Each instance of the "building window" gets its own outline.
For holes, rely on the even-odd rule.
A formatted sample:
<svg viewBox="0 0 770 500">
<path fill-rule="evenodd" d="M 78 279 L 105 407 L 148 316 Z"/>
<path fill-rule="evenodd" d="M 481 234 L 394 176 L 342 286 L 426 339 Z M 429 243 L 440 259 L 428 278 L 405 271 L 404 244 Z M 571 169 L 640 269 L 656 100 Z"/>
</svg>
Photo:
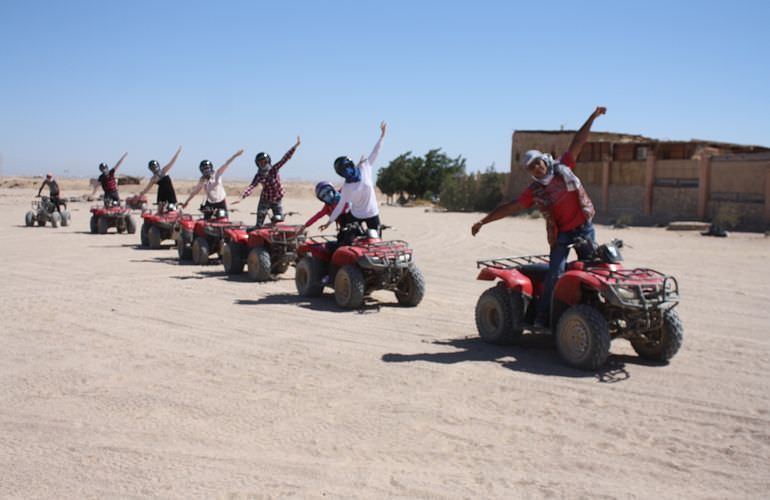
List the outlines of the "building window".
<svg viewBox="0 0 770 500">
<path fill-rule="evenodd" d="M 646 160 L 648 151 L 646 146 L 637 146 L 635 149 L 635 159 L 638 160 Z"/>
</svg>

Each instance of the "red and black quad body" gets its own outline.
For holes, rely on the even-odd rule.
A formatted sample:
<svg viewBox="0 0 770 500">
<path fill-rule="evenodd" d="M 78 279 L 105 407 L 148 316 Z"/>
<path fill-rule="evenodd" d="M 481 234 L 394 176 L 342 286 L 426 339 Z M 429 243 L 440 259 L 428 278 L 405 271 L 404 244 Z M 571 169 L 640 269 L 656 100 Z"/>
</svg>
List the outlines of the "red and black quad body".
<svg viewBox="0 0 770 500">
<path fill-rule="evenodd" d="M 640 357 L 659 362 L 669 361 L 677 352 L 683 341 L 683 327 L 675 308 L 679 301 L 678 281 L 673 277 L 648 268 L 626 269 L 619 263 L 622 259 L 619 252 L 622 242 L 615 240 L 587 252 L 588 258 L 568 263 L 566 272 L 559 278 L 554 287 L 550 316 L 551 330 L 560 356 L 570 365 L 584 369 L 596 369 L 604 364 L 608 356 L 611 339 L 626 338 Z M 530 329 L 548 272 L 549 256 L 536 255 L 482 260 L 476 263 L 481 269 L 477 280 L 498 281 L 497 285 L 485 291 L 478 300 L 475 312 L 476 325 L 482 339 L 490 343 L 511 344 L 519 340 L 525 328 Z"/>
<path fill-rule="evenodd" d="M 225 243 L 221 256 L 224 269 L 229 275 L 243 273 L 244 266 L 246 266 L 249 277 L 255 281 L 267 281 L 285 272 L 292 263 L 296 262 L 298 246 L 305 241 L 304 226 L 279 223 L 247 231 L 249 229 L 233 228 L 225 229 Z"/>
<path fill-rule="evenodd" d="M 130 234 L 135 233 L 136 227 L 136 223 L 133 218 L 130 208 L 122 207 L 118 203 L 112 204 L 110 203 L 105 206 L 95 206 L 90 209 L 92 215 L 90 221 L 90 229 L 91 233 L 105 234 L 110 227 L 115 227 L 118 233 L 126 232 Z"/>
<path fill-rule="evenodd" d="M 337 304 L 342 307 L 355 309 L 363 306 L 365 297 L 374 291 L 383 289 L 393 291 L 401 305 L 411 307 L 417 306 L 421 301 L 425 292 L 425 279 L 414 261 L 413 251 L 405 240 L 382 240 L 373 233 L 356 238 L 350 245 L 341 245 L 331 253 L 327 244 L 336 240 L 323 236 L 311 237 L 298 247 L 295 283 L 300 296 L 320 296 L 325 286 L 333 286 Z"/>
<path fill-rule="evenodd" d="M 142 247 L 148 247 L 152 249 L 160 249 L 163 240 L 174 240 L 174 229 L 178 220 L 183 216 L 182 212 L 173 208 L 159 213 L 153 213 L 148 211 L 142 212 L 143 223 L 140 230 L 140 239 Z"/>
<path fill-rule="evenodd" d="M 180 261 L 192 259 L 195 264 L 202 265 L 209 264 L 210 256 L 216 253 L 221 256 L 224 243 L 225 229 L 242 229 L 246 227 L 240 222 L 229 221 L 226 210 L 222 209 L 214 209 L 210 218 L 194 219 L 186 215 L 179 218 L 175 226 L 174 237 L 177 242 L 177 247 Z"/>
<path fill-rule="evenodd" d="M 69 211 L 66 208 L 66 204 L 63 200 L 64 209 L 59 213 L 55 204 L 51 201 L 50 197 L 44 196 L 37 200 L 32 201 L 32 209 L 25 214 L 25 223 L 27 227 L 32 226 L 36 223 L 41 227 L 46 225 L 46 222 L 50 222 L 52 227 L 57 228 L 61 223 L 61 226 L 68 226 L 71 218 Z"/>
</svg>

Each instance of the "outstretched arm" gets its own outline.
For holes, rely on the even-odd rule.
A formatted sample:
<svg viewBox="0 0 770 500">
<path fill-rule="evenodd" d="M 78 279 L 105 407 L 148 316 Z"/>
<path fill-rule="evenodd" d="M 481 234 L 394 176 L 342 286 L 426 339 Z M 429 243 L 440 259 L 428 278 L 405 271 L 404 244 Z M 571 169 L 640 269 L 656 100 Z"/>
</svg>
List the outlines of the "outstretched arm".
<svg viewBox="0 0 770 500">
<path fill-rule="evenodd" d="M 100 184 L 98 180 L 96 179 L 91 179 L 91 181 L 93 188 L 91 194 L 91 196 L 95 195 L 98 188 Z"/>
<path fill-rule="evenodd" d="M 117 170 L 121 165 L 127 155 L 127 151 L 126 153 L 124 153 L 115 165 L 112 170 L 116 172 Z"/>
<path fill-rule="evenodd" d="M 479 231 L 483 225 L 495 221 L 523 210 L 526 208 L 517 200 L 500 204 L 499 206 L 471 227 L 471 232 L 474 237 Z"/>
<path fill-rule="evenodd" d="M 46 180 L 43 180 L 42 184 L 40 186 L 39 190 L 37 194 L 38 198 L 40 196 L 43 188 L 46 184 Z"/>
<path fill-rule="evenodd" d="M 575 162 L 576 161 L 581 151 L 589 136 L 591 127 L 595 118 L 606 113 L 606 107 L 597 107 L 596 109 L 589 117 L 573 138 L 568 150 Z"/>
<path fill-rule="evenodd" d="M 244 153 L 242 148 L 235 153 L 229 158 L 226 161 L 215 173 L 215 177 L 219 177 L 223 175 L 232 162 L 239 156 Z"/>
<path fill-rule="evenodd" d="M 299 146 L 301 142 L 300 138 L 301 137 L 297 136 L 297 140 L 296 142 L 273 167 L 274 169 L 278 170 L 292 157 L 296 150 Z"/>
<path fill-rule="evenodd" d="M 176 161 L 180 153 L 181 153 L 182 147 L 180 146 L 172 158 L 167 165 L 162 168 L 161 175 L 163 176 L 167 174 L 170 170 Z"/>
<path fill-rule="evenodd" d="M 147 185 L 139 194 L 139 196 L 142 196 L 146 194 L 156 182 L 156 180 L 157 180 L 155 175 L 153 175 Z"/>
<path fill-rule="evenodd" d="M 198 184 L 193 188 L 190 194 L 187 199 L 183 204 L 182 202 L 182 207 L 186 207 L 189 202 L 199 193 L 202 188 L 204 184 L 204 180 L 200 180 Z"/>
</svg>

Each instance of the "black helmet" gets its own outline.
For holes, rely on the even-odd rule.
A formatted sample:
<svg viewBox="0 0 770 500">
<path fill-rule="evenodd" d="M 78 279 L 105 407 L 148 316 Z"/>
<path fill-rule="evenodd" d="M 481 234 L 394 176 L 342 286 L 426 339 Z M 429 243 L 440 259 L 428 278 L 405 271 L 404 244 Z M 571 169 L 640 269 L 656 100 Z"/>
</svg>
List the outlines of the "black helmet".
<svg viewBox="0 0 770 500">
<path fill-rule="evenodd" d="M 155 174 L 157 174 L 160 168 L 159 163 L 159 162 L 155 160 L 151 160 L 148 164 L 148 169 Z"/>
<path fill-rule="evenodd" d="M 355 166 L 354 162 L 350 158 L 346 156 L 342 156 L 337 158 L 334 162 L 334 168 L 336 173 L 340 176 L 344 178 L 349 176 L 350 169 L 354 168 Z"/>
<path fill-rule="evenodd" d="M 100 171 L 105 172 L 107 171 L 109 167 L 108 166 L 106 163 L 102 162 L 103 163 L 100 163 L 98 168 L 99 168 Z"/>
<path fill-rule="evenodd" d="M 207 160 L 204 160 L 200 162 L 199 169 L 201 173 L 205 176 L 207 175 L 210 176 L 213 172 L 213 165 L 211 161 Z"/>
<path fill-rule="evenodd" d="M 264 152 L 261 152 L 256 155 L 255 159 L 255 163 L 258 167 L 260 166 L 260 162 L 265 160 L 267 161 L 267 165 L 271 165 L 271 160 L 270 155 Z"/>
</svg>

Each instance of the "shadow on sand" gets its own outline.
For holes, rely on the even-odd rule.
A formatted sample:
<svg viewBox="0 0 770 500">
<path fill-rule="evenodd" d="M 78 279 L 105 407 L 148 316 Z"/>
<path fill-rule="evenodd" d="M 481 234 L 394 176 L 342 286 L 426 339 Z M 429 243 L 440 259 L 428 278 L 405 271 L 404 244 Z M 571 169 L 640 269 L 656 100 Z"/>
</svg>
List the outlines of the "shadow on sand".
<svg viewBox="0 0 770 500">
<path fill-rule="evenodd" d="M 510 370 L 541 375 L 580 378 L 594 377 L 599 383 L 614 383 L 628 380 L 630 375 L 626 368 L 626 363 L 649 366 L 660 366 L 634 356 L 622 355 L 610 355 L 605 365 L 595 372 L 582 370 L 565 365 L 556 352 L 551 335 L 528 334 L 523 336 L 516 346 L 500 346 L 488 344 L 477 337 L 432 341 L 431 344 L 454 347 L 460 350 L 449 352 L 430 352 L 410 354 L 390 353 L 382 355 L 382 361 L 390 363 L 421 361 L 445 364 L 451 364 L 465 362 L 494 362 Z"/>
<path fill-rule="evenodd" d="M 271 294 L 258 299 L 239 299 L 234 302 L 239 305 L 262 305 L 266 304 L 277 305 L 294 305 L 311 310 L 335 312 L 340 313 L 351 313 L 364 314 L 378 312 L 381 307 L 388 307 L 397 306 L 398 304 L 383 303 L 367 297 L 361 308 L 352 310 L 339 307 L 336 303 L 334 299 L 330 294 L 326 294 L 320 297 L 303 297 L 296 294 L 282 293 L 277 294 Z"/>
</svg>

